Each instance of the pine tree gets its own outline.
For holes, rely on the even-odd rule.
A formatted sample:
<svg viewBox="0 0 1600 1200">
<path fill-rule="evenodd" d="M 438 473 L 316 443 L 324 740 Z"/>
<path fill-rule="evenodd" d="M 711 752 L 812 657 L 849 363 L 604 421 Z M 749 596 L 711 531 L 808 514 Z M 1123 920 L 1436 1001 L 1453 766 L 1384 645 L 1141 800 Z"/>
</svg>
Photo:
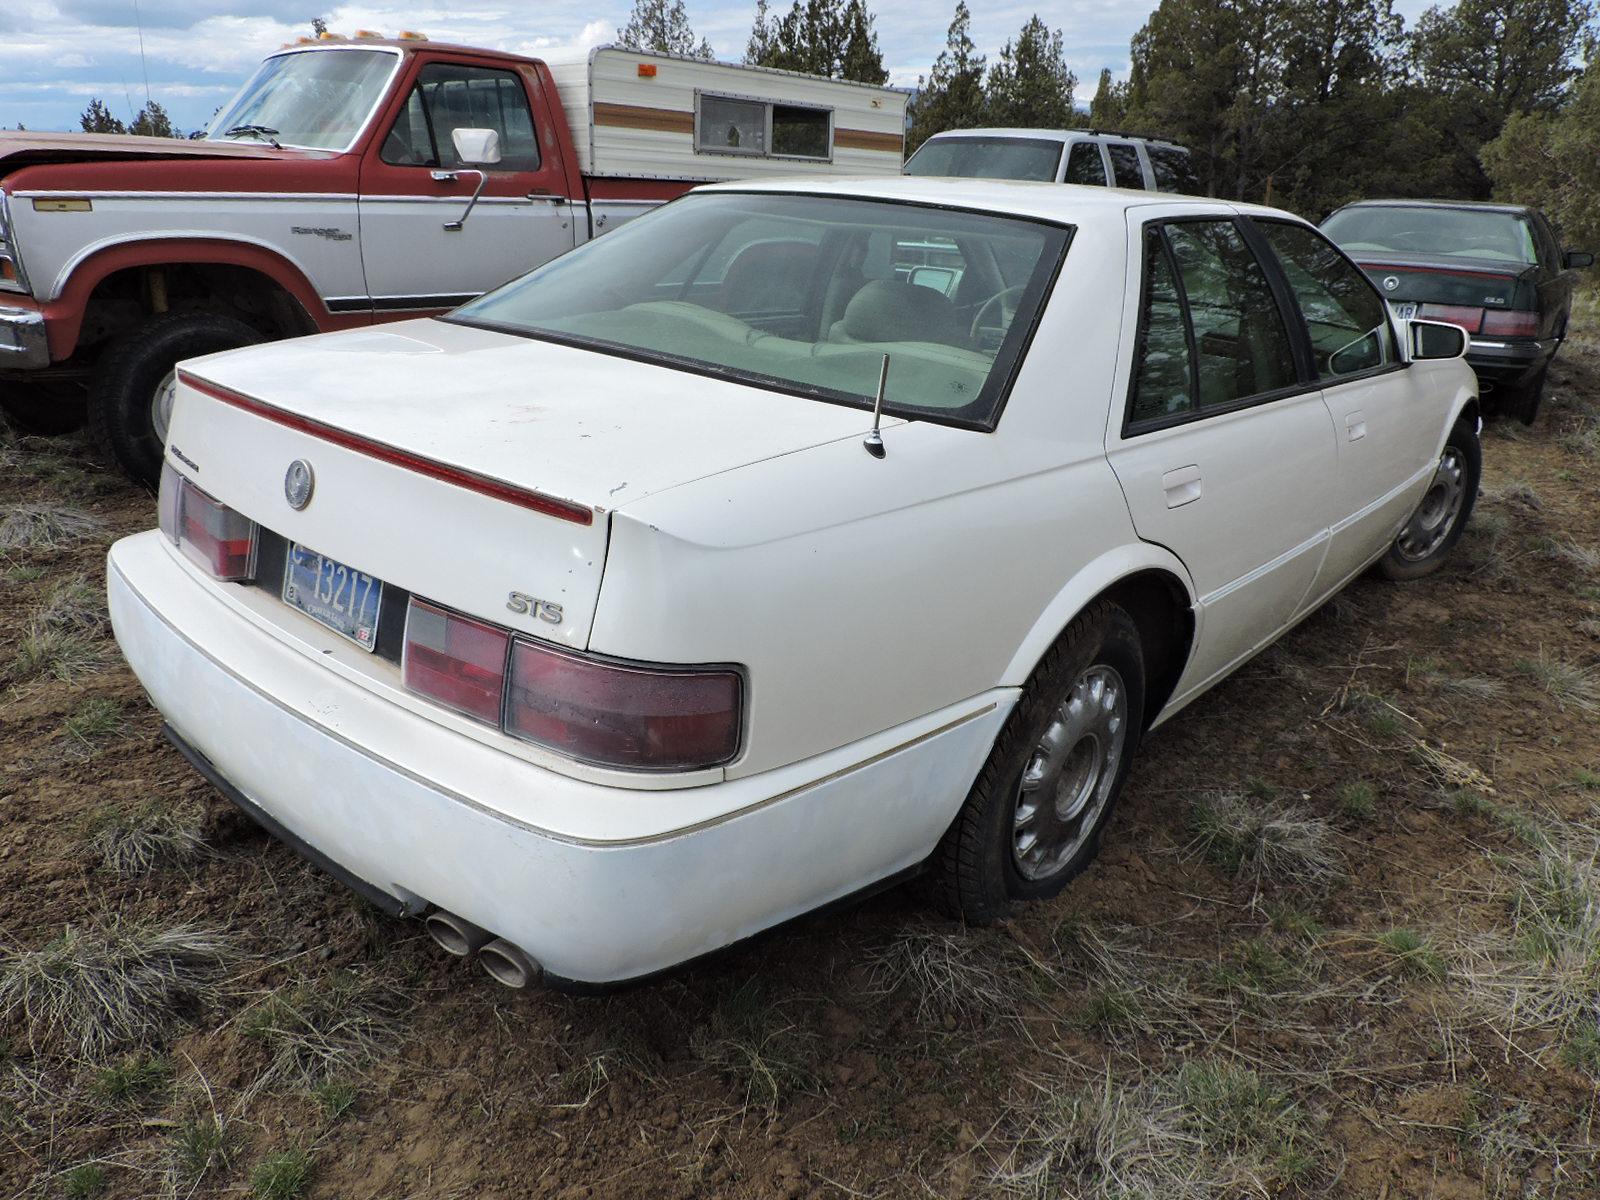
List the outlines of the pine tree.
<svg viewBox="0 0 1600 1200">
<path fill-rule="evenodd" d="M 126 133 L 127 129 L 123 122 L 114 116 L 106 105 L 98 98 L 92 98 L 89 104 L 79 118 L 82 131 L 92 133 L 121 134 Z"/>
<path fill-rule="evenodd" d="M 983 84 L 986 62 L 985 57 L 976 53 L 970 34 L 971 16 L 965 0 L 959 0 L 947 35 L 947 44 L 936 59 L 927 78 L 919 77 L 917 95 L 910 108 L 912 124 L 907 137 L 907 153 L 912 152 L 931 135 L 945 130 L 977 127 L 986 120 L 986 100 Z"/>
<path fill-rule="evenodd" d="M 128 128 L 128 132 L 132 134 L 155 137 L 174 138 L 179 136 L 164 109 L 159 103 L 152 100 L 145 107 L 141 108 Z"/>
<path fill-rule="evenodd" d="M 757 13 L 745 59 L 748 63 L 873 84 L 883 84 L 888 78 L 873 28 L 874 20 L 863 0 L 795 0 L 789 12 L 778 18 L 771 17 L 765 0 L 758 0 Z"/>
<path fill-rule="evenodd" d="M 697 41 L 689 24 L 683 0 L 635 0 L 635 5 L 628 24 L 617 31 L 618 45 L 636 50 L 675 54 L 709 60 L 715 56 L 708 42 L 702 38 Z"/>
<path fill-rule="evenodd" d="M 776 49 L 776 19 L 770 15 L 768 0 L 757 0 L 756 13 L 743 61 L 747 65 L 771 65 L 770 60 Z"/>
<path fill-rule="evenodd" d="M 1070 125 L 1074 114 L 1073 93 L 1077 80 L 1066 64 L 1062 34 L 1059 30 L 1051 31 L 1036 13 L 1023 27 L 1015 41 L 1006 43 L 988 78 L 988 121 L 996 125 L 1041 128 L 1063 128 Z"/>
<path fill-rule="evenodd" d="M 1090 104 L 1089 123 L 1092 128 L 1107 129 L 1118 129 L 1126 124 L 1128 95 L 1126 87 L 1114 84 L 1110 68 L 1103 68 L 1100 74 L 1098 85 Z"/>
</svg>

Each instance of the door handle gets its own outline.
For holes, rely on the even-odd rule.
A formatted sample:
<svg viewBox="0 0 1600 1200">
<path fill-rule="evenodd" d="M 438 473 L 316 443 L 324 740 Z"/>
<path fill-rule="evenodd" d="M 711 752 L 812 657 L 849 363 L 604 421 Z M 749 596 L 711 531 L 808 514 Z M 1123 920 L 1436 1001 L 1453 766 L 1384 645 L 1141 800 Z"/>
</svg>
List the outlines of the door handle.
<svg viewBox="0 0 1600 1200">
<path fill-rule="evenodd" d="M 1197 464 L 1171 470 L 1162 475 L 1161 482 L 1166 500 L 1166 506 L 1171 509 L 1187 505 L 1201 498 L 1202 492 L 1201 472 Z"/>
<path fill-rule="evenodd" d="M 1347 414 L 1345 418 L 1345 424 L 1348 440 L 1352 442 L 1364 438 L 1367 432 L 1367 427 L 1364 412 L 1360 410 L 1356 410 Z"/>
</svg>

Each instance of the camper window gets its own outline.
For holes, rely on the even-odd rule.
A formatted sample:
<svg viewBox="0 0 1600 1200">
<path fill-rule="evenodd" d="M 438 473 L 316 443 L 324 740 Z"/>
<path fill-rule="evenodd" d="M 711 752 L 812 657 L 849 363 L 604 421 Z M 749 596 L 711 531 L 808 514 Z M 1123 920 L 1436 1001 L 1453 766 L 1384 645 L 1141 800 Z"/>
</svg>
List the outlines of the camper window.
<svg viewBox="0 0 1600 1200">
<path fill-rule="evenodd" d="M 832 109 L 697 92 L 695 135 L 696 152 L 773 157 L 830 160 L 832 156 L 833 124 Z"/>
</svg>

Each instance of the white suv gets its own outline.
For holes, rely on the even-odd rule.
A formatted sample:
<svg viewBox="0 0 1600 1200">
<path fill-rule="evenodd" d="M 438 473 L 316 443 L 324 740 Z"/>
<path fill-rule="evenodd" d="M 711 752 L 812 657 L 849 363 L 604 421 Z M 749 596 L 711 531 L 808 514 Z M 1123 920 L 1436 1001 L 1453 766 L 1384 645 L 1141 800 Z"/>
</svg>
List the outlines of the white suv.
<svg viewBox="0 0 1600 1200">
<path fill-rule="evenodd" d="M 931 137 L 905 162 L 904 175 L 1005 179 L 1117 187 L 1198 195 L 1202 191 L 1186 148 L 1176 143 L 1105 130 L 1055 130 L 995 128 L 944 132 Z"/>
</svg>

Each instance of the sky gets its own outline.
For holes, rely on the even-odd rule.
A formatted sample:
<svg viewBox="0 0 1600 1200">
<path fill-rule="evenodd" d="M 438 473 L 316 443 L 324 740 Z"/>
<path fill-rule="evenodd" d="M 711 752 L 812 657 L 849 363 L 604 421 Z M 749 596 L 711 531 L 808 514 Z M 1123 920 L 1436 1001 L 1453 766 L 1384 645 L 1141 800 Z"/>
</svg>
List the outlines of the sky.
<svg viewBox="0 0 1600 1200">
<path fill-rule="evenodd" d="M 0 128 L 73 129 L 91 97 L 99 97 L 126 122 L 148 95 L 164 106 L 180 131 L 204 127 L 215 109 L 230 98 L 264 54 L 309 31 L 312 16 L 324 16 L 332 32 L 418 30 L 437 40 L 485 46 L 537 56 L 610 42 L 632 8 L 631 0 L 549 0 L 497 4 L 489 0 L 315 6 L 318 0 L 0 0 Z M 1128 69 L 1128 43 L 1156 0 L 1081 0 L 1018 4 L 1003 0 L 972 0 L 974 41 L 991 59 L 1034 12 L 1064 32 L 1069 63 L 1080 79 L 1078 101 L 1085 104 L 1103 66 L 1122 78 Z M 914 85 L 943 46 L 955 1 L 868 0 L 892 84 Z M 708 39 L 719 58 L 737 61 L 745 49 L 756 0 L 687 0 L 694 32 Z M 1402 0 L 1397 6 L 1410 23 L 1426 5 L 1426 0 Z M 786 0 L 770 0 L 773 10 L 786 11 Z"/>
</svg>

